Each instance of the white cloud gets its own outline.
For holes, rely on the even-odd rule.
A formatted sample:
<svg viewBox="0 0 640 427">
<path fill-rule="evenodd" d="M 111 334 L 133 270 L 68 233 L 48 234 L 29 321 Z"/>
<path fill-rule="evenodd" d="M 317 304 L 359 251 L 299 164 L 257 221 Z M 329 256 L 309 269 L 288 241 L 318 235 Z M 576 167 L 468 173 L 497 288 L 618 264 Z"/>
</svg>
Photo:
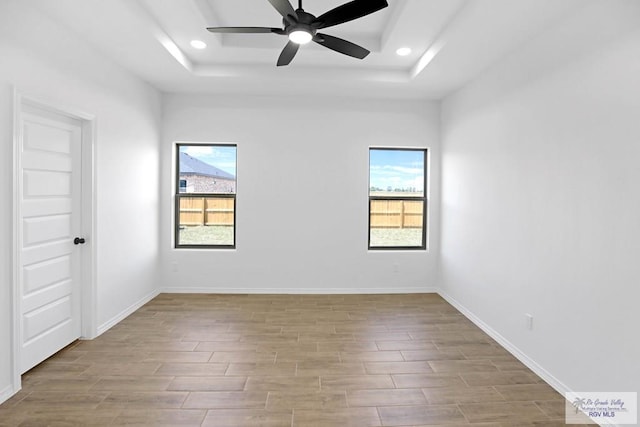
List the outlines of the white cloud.
<svg viewBox="0 0 640 427">
<path fill-rule="evenodd" d="M 184 151 L 190 155 L 195 156 L 209 156 L 214 154 L 214 148 L 210 146 L 204 146 L 192 145 L 185 148 Z"/>
<path fill-rule="evenodd" d="M 377 187 L 384 188 L 390 187 L 395 188 L 416 188 L 417 191 L 424 191 L 424 185 L 423 170 L 420 168 L 411 168 L 399 166 L 382 166 L 380 167 L 372 167 L 370 184 Z"/>
<path fill-rule="evenodd" d="M 418 175 L 422 175 L 423 171 L 423 168 L 419 167 L 412 168 L 412 167 L 386 165 L 382 166 L 376 165 L 372 165 L 370 168 L 371 171 L 378 174 L 391 175 L 405 174 Z"/>
<path fill-rule="evenodd" d="M 424 169 L 420 168 L 413 168 L 398 166 L 391 166 L 390 168 L 394 171 L 405 174 L 418 175 L 422 175 Z"/>
</svg>

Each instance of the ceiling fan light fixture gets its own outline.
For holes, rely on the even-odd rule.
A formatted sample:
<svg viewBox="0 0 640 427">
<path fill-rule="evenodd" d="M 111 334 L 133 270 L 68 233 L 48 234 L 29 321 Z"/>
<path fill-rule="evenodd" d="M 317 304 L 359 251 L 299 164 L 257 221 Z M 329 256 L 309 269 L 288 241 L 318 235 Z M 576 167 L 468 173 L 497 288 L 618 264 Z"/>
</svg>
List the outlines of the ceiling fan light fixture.
<svg viewBox="0 0 640 427">
<path fill-rule="evenodd" d="M 290 32 L 288 36 L 290 41 L 297 44 L 305 44 L 309 43 L 312 39 L 313 37 L 311 33 L 303 29 L 297 29 L 295 30 Z"/>
</svg>

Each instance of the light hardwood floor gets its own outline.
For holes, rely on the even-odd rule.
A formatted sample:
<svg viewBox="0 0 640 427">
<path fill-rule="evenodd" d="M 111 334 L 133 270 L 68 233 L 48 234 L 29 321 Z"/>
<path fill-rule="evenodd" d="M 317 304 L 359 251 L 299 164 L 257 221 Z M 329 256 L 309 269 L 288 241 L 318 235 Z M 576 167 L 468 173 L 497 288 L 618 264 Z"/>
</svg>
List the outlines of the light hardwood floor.
<svg viewBox="0 0 640 427">
<path fill-rule="evenodd" d="M 471 425 L 486 426 L 564 425 L 564 398 L 437 295 L 198 295 L 162 294 L 97 339 L 76 342 L 23 376 L 23 390 L 0 406 L 0 426 L 127 425 L 280 426 L 374 426 Z"/>
</svg>

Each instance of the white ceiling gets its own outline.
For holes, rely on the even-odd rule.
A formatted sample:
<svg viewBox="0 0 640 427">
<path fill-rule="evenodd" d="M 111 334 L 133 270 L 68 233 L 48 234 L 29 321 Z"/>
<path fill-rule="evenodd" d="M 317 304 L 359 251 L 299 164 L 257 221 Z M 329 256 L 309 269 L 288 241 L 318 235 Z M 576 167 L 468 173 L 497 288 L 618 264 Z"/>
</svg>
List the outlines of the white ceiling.
<svg viewBox="0 0 640 427">
<path fill-rule="evenodd" d="M 73 31 L 112 59 L 161 90 L 169 92 L 230 93 L 297 96 L 303 94 L 404 98 L 440 98 L 463 86 L 489 66 L 583 6 L 586 0 L 389 0 L 389 7 L 366 17 L 323 30 L 327 34 L 334 35 L 364 46 L 373 52 L 362 61 L 342 55 L 312 43 L 302 47 L 290 66 L 277 68 L 275 64 L 287 38 L 274 34 L 223 35 L 208 33 L 207 26 L 253 26 L 282 27 L 282 18 L 266 0 L 30 0 L 37 7 Z M 341 4 L 347 0 L 307 0 L 302 2 L 305 10 L 317 16 Z M 192 49 L 189 42 L 195 39 L 205 41 L 209 47 L 203 50 Z M 407 58 L 395 55 L 396 48 L 408 46 L 414 51 Z"/>
</svg>

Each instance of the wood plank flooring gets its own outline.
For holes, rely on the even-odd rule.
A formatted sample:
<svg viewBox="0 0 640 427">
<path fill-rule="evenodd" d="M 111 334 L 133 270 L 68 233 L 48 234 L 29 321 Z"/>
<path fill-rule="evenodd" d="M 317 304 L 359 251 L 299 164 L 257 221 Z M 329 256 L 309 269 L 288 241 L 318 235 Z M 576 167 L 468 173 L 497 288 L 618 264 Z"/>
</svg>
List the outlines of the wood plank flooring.
<svg viewBox="0 0 640 427">
<path fill-rule="evenodd" d="M 23 376 L 23 390 L 0 406 L 0 426 L 133 425 L 256 426 L 431 426 L 440 425 L 517 426 L 564 426 L 564 399 L 544 382 L 437 295 L 206 295 L 162 294 L 94 341 L 77 341 Z"/>
</svg>

